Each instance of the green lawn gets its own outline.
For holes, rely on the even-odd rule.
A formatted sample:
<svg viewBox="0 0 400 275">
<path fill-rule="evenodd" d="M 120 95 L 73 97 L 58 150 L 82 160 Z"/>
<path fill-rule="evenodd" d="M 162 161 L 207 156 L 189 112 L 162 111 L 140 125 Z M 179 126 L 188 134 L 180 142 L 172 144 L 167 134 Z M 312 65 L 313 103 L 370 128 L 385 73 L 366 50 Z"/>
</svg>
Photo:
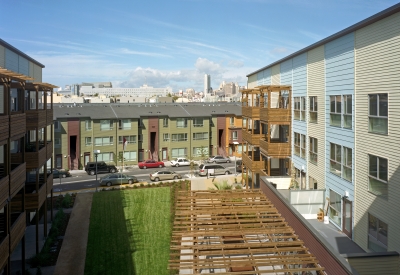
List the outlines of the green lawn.
<svg viewBox="0 0 400 275">
<path fill-rule="evenodd" d="M 94 193 L 90 222 L 85 270 L 85 274 L 115 274 L 122 275 L 133 274 L 140 275 L 149 274 L 154 275 L 171 274 L 167 269 L 169 257 L 170 233 L 170 190 L 168 186 L 161 188 L 147 188 L 119 191 L 107 191 Z"/>
</svg>

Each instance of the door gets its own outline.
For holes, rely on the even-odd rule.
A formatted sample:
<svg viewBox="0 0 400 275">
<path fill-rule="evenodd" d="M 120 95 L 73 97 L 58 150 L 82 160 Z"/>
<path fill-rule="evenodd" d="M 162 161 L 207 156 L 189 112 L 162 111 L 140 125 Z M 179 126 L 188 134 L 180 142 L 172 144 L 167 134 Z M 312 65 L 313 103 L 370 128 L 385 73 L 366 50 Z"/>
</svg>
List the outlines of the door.
<svg viewBox="0 0 400 275">
<path fill-rule="evenodd" d="M 350 238 L 352 238 L 352 202 L 344 198 L 343 201 L 343 205 L 342 228 L 343 232 Z"/>
<path fill-rule="evenodd" d="M 86 166 L 89 161 L 90 163 L 90 153 L 84 153 L 84 166 Z"/>
<path fill-rule="evenodd" d="M 167 160 L 168 156 L 167 155 L 167 148 L 162 148 L 162 160 Z"/>
</svg>

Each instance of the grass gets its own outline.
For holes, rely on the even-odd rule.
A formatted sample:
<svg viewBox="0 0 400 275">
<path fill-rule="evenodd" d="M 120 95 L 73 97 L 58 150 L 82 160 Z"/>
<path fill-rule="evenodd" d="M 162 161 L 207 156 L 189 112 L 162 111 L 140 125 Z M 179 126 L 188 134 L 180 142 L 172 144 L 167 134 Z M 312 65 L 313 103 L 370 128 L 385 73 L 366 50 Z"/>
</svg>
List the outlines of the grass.
<svg viewBox="0 0 400 275">
<path fill-rule="evenodd" d="M 85 269 L 85 275 L 112 274 L 130 274 L 143 275 L 148 274 L 169 275 L 168 264 L 171 227 L 170 218 L 170 187 L 161 188 L 142 188 L 130 190 L 102 192 L 95 193 L 93 200 L 91 213 Z"/>
</svg>

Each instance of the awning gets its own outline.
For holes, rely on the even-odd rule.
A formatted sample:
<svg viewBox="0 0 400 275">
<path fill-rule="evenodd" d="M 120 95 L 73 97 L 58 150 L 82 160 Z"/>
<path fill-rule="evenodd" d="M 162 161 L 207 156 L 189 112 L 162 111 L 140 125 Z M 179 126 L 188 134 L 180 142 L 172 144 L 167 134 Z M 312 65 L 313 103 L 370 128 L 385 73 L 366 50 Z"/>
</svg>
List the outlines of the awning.
<svg viewBox="0 0 400 275">
<path fill-rule="evenodd" d="M 239 144 L 239 142 L 234 141 L 233 144 Z"/>
</svg>

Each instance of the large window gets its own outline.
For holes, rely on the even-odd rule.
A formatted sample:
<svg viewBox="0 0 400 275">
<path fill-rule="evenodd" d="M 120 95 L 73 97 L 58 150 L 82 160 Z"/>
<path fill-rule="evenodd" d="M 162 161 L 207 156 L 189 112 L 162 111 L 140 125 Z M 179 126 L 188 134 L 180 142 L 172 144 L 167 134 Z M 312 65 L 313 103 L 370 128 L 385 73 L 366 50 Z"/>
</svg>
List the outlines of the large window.
<svg viewBox="0 0 400 275">
<path fill-rule="evenodd" d="M 330 172 L 340 177 L 341 177 L 341 161 L 342 157 L 341 146 L 337 144 L 331 143 L 330 146 Z"/>
<path fill-rule="evenodd" d="M 199 133 L 193 133 L 193 140 L 207 140 L 208 138 L 208 132 L 203 132 Z"/>
<path fill-rule="evenodd" d="M 352 96 L 350 95 L 344 95 L 343 98 L 344 107 L 343 110 L 343 127 L 351 129 L 352 127 Z"/>
<path fill-rule="evenodd" d="M 343 147 L 343 172 L 342 177 L 346 180 L 350 182 L 352 182 L 352 150 L 351 148 Z"/>
<path fill-rule="evenodd" d="M 317 111 L 318 111 L 317 97 L 315 96 L 310 96 L 309 99 L 309 122 L 317 123 L 318 115 Z"/>
<path fill-rule="evenodd" d="M 85 123 L 85 130 L 87 131 L 92 130 L 92 121 L 90 120 L 86 120 Z"/>
<path fill-rule="evenodd" d="M 234 117 L 230 117 L 230 126 L 234 126 Z"/>
<path fill-rule="evenodd" d="M 131 128 L 131 120 L 129 119 L 122 119 L 124 120 L 119 120 L 119 129 L 124 130 L 132 129 Z"/>
<path fill-rule="evenodd" d="M 294 133 L 294 153 L 296 156 L 300 156 L 300 134 L 298 133 Z"/>
<path fill-rule="evenodd" d="M 193 147 L 193 152 L 192 156 L 195 157 L 208 157 L 208 148 L 206 147 Z"/>
<path fill-rule="evenodd" d="M 85 145 L 88 146 L 92 145 L 92 137 L 85 137 Z"/>
<path fill-rule="evenodd" d="M 330 125 L 334 126 L 341 127 L 341 96 L 339 95 L 335 96 L 330 96 Z"/>
<path fill-rule="evenodd" d="M 342 199 L 340 195 L 332 190 L 330 190 L 330 197 L 329 210 L 330 219 L 337 225 L 341 227 L 341 216 L 342 218 L 341 211 L 341 199 Z"/>
<path fill-rule="evenodd" d="M 300 120 L 305 121 L 306 119 L 306 99 L 305 97 L 301 97 L 300 99 L 301 105 L 301 113 L 300 111 L 301 115 Z"/>
<path fill-rule="evenodd" d="M 187 148 L 175 148 L 171 150 L 172 158 L 185 157 L 187 156 Z"/>
<path fill-rule="evenodd" d="M 137 152 L 135 151 L 132 151 L 128 152 L 124 152 L 123 157 L 124 155 L 124 160 L 129 161 L 136 161 L 137 159 Z"/>
<path fill-rule="evenodd" d="M 386 196 L 388 195 L 388 163 L 387 159 L 371 155 L 369 155 L 369 191 L 377 195 Z"/>
<path fill-rule="evenodd" d="M 306 139 L 305 135 L 301 135 L 301 156 L 299 157 L 303 158 L 306 158 Z"/>
<path fill-rule="evenodd" d="M 170 139 L 170 134 L 168 133 L 164 133 L 163 136 L 163 141 L 169 141 Z"/>
<path fill-rule="evenodd" d="M 168 125 L 169 119 L 167 118 L 163 118 L 163 127 L 168 127 Z"/>
<path fill-rule="evenodd" d="M 54 121 L 54 130 L 55 132 L 59 132 L 61 130 L 61 126 L 59 121 Z"/>
<path fill-rule="evenodd" d="M 93 145 L 97 146 L 100 146 L 113 145 L 113 136 L 108 136 L 110 137 L 95 137 L 95 144 Z"/>
<path fill-rule="evenodd" d="M 237 140 L 238 138 L 238 131 L 232 131 L 232 140 Z"/>
<path fill-rule="evenodd" d="M 100 120 L 100 128 L 102 131 L 111 130 L 113 129 L 113 124 L 112 120 Z"/>
<path fill-rule="evenodd" d="M 369 131 L 373 133 L 386 134 L 388 133 L 388 94 L 370 94 L 369 97 Z"/>
<path fill-rule="evenodd" d="M 138 142 L 136 140 L 136 135 L 129 135 L 131 136 L 119 136 L 118 138 L 118 142 L 119 144 L 123 144 L 123 141 L 124 137 L 125 137 L 126 140 L 128 144 L 130 143 L 134 143 Z"/>
<path fill-rule="evenodd" d="M 305 150 L 306 148 L 306 142 L 305 135 L 300 134 L 298 133 L 294 133 L 295 138 L 294 141 L 294 154 L 302 158 L 305 158 L 306 156 Z"/>
<path fill-rule="evenodd" d="M 177 118 L 176 125 L 177 128 L 186 128 L 187 126 L 187 119 L 185 118 Z"/>
<path fill-rule="evenodd" d="M 309 140 L 310 144 L 309 157 L 309 161 L 314 164 L 317 164 L 318 158 L 318 142 L 316 138 L 310 137 Z"/>
<path fill-rule="evenodd" d="M 301 113 L 300 115 L 301 109 L 301 98 L 299 97 L 294 97 L 294 120 L 301 120 Z"/>
<path fill-rule="evenodd" d="M 203 127 L 203 118 L 194 118 L 193 121 L 193 127 Z"/>
<path fill-rule="evenodd" d="M 180 134 L 172 134 L 171 142 L 172 140 L 172 142 L 187 141 L 187 133 L 182 133 Z"/>
<path fill-rule="evenodd" d="M 98 154 L 97 161 L 112 162 L 114 158 L 114 154 L 112 152 L 108 152 L 106 153 L 102 153 Z"/>
<path fill-rule="evenodd" d="M 59 138 L 55 138 L 54 141 L 54 147 L 59 148 L 61 147 L 61 139 Z"/>
<path fill-rule="evenodd" d="M 373 251 L 376 252 L 385 252 L 387 251 L 388 241 L 388 226 L 387 224 L 376 217 L 369 213 L 368 216 L 368 248 Z"/>
</svg>

